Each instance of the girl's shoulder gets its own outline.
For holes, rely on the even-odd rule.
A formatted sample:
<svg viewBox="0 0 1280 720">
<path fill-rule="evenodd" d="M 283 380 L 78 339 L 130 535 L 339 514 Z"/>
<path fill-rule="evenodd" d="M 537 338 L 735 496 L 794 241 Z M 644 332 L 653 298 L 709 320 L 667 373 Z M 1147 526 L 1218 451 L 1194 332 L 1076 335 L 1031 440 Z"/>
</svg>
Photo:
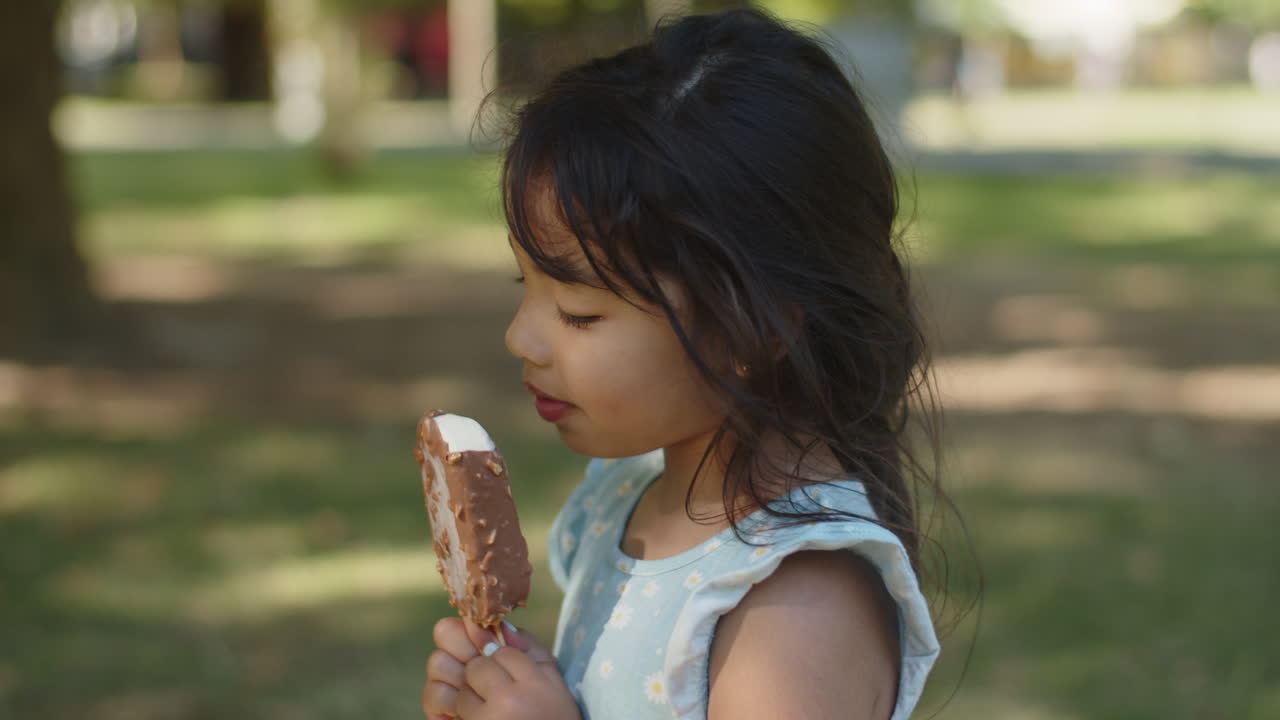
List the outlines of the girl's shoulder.
<svg viewBox="0 0 1280 720">
<path fill-rule="evenodd" d="M 715 707 L 717 716 L 735 717 L 744 715 L 886 717 L 896 692 L 899 670 L 897 613 L 870 563 L 856 554 L 812 551 L 792 554 L 766 579 L 749 590 L 737 606 L 719 619 L 712 642 L 708 671 L 710 682 L 708 708 Z M 837 682 L 811 682 L 814 667 L 859 668 Z M 758 677 L 772 677 L 776 682 L 770 686 L 761 686 Z"/>
<path fill-rule="evenodd" d="M 829 551 L 846 552 L 857 556 L 857 565 L 875 572 L 896 609 L 902 659 L 900 696 L 893 720 L 907 718 L 939 649 L 926 600 L 904 546 L 894 533 L 879 524 L 862 483 L 850 479 L 800 488 L 773 504 L 775 510 L 791 513 L 822 513 L 826 510 L 835 519 L 819 521 L 795 521 L 758 512 L 743 523 L 741 537 L 730 540 L 730 553 L 709 569 L 681 614 L 672 633 L 672 646 L 685 648 L 675 660 L 675 672 L 670 673 L 671 697 L 680 717 L 696 717 L 706 713 L 707 681 L 711 643 L 718 620 L 735 609 L 753 588 L 790 585 L 810 571 L 837 560 L 836 556 L 820 558 Z"/>
</svg>

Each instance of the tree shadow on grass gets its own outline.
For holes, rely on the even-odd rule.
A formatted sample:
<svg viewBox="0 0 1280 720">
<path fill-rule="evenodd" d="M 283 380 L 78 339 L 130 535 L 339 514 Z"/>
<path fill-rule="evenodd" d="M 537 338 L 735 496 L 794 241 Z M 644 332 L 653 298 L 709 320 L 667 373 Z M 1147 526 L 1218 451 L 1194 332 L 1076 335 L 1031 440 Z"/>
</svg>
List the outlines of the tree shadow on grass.
<svg viewBox="0 0 1280 720">
<path fill-rule="evenodd" d="M 39 428 L 0 435 L 0 563 L 5 579 L 0 606 L 8 629 L 0 654 L 0 715 L 18 717 L 318 717 L 413 716 L 434 621 L 451 613 L 434 569 L 412 447 L 412 418 L 407 426 L 283 425 L 244 420 L 234 425 L 211 424 L 159 437 Z M 490 428 L 501 438 L 512 468 L 519 468 L 515 493 L 538 566 L 531 608 L 516 619 L 549 639 L 558 601 L 545 569 L 543 538 L 550 514 L 575 481 L 582 461 L 500 420 Z"/>
<path fill-rule="evenodd" d="M 952 443 L 948 480 L 973 535 L 986 584 L 982 623 L 973 658 L 955 702 L 955 717 L 1027 714 L 1049 717 L 1139 718 L 1267 717 L 1268 689 L 1280 681 L 1280 656 L 1272 644 L 1257 641 L 1280 631 L 1268 604 L 1280 587 L 1272 556 L 1280 494 L 1270 479 L 1280 453 L 1273 441 L 1280 424 L 1218 423 L 1120 413 L 951 412 Z M 973 633 L 973 617 L 945 645 L 944 659 L 929 691 L 933 708 L 956 686 Z"/>
<path fill-rule="evenodd" d="M 15 362 L 4 369 L 25 381 L 0 433 L 0 551 L 5 580 L 0 607 L 15 631 L 0 647 L 0 717 L 353 717 L 414 715 L 432 621 L 449 611 L 432 578 L 425 519 L 410 451 L 414 421 L 428 407 L 445 406 L 482 418 L 506 453 L 532 544 L 545 548 L 542 533 L 582 467 L 532 414 L 501 336 L 519 293 L 502 273 L 370 262 L 328 269 L 274 261 L 213 263 L 224 275 L 213 289 L 176 298 L 135 289 L 114 298 L 120 340 L 89 356 Z M 987 619 L 962 697 L 1002 697 L 1070 717 L 1260 717 L 1261 688 L 1280 681 L 1275 649 L 1255 639 L 1276 634 L 1263 603 L 1280 592 L 1271 560 L 1277 497 L 1268 480 L 1277 462 L 1274 423 L 1088 410 L 977 410 L 960 406 L 949 412 L 957 497 L 975 534 L 988 583 Z M 1083 267 L 1063 271 L 1025 260 L 979 272 L 953 265 L 932 271 L 942 293 L 950 293 L 943 348 L 953 353 L 1007 355 L 1028 349 L 1128 345 L 1167 367 L 1273 362 L 1275 345 L 1265 333 L 1226 338 L 1260 320 L 1255 307 L 1222 304 L 1189 311 L 1179 302 L 1149 310 L 1117 307 Z M 527 624 L 549 639 L 557 604 L 540 561 L 540 577 Z M 1100 318 L 1101 335 L 1075 336 L 1073 314 L 1082 308 Z M 1019 309 L 1005 301 L 1020 295 L 1039 299 Z M 1224 341 L 1207 350 L 1186 337 Z M 949 655 L 938 688 L 957 662 Z"/>
</svg>

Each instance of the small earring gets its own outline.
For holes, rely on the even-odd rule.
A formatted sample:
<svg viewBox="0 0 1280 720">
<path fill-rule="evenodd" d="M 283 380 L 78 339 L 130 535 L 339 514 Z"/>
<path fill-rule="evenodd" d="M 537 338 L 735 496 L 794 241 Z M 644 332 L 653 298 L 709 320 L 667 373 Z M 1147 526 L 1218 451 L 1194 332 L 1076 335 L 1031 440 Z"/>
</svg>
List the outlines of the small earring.
<svg viewBox="0 0 1280 720">
<path fill-rule="evenodd" d="M 750 365 L 736 361 L 734 361 L 733 366 L 735 374 L 740 378 L 745 379 L 749 378 L 751 373 Z"/>
</svg>

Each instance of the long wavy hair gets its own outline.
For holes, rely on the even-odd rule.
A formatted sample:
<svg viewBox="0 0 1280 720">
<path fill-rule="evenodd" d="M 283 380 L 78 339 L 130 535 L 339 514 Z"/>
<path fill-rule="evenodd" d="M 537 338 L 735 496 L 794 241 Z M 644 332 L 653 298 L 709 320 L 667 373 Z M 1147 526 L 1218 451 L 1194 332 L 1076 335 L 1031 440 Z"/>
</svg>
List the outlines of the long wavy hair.
<svg viewBox="0 0 1280 720">
<path fill-rule="evenodd" d="M 705 380 L 724 397 L 730 409 L 702 464 L 721 446 L 729 448 L 724 486 L 725 515 L 734 521 L 737 500 L 748 497 L 774 515 L 798 522 L 835 520 L 842 514 L 768 504 L 779 495 L 775 477 L 801 484 L 796 468 L 775 468 L 763 450 L 766 438 L 785 438 L 801 456 L 825 446 L 865 486 L 879 523 L 897 534 L 920 572 L 922 502 L 951 507 L 939 486 L 939 420 L 924 333 L 902 257 L 898 189 L 893 168 L 860 95 L 823 44 L 759 10 L 741 9 L 662 22 L 647 42 L 566 70 L 517 108 L 503 164 L 502 193 L 510 234 L 541 271 L 563 282 L 598 282 L 637 305 L 661 309 Z M 561 214 L 599 280 L 587 280 L 538 237 L 533 208 L 537 183 L 549 183 Z M 677 282 L 686 303 L 678 311 L 660 289 L 659 278 Z"/>
</svg>

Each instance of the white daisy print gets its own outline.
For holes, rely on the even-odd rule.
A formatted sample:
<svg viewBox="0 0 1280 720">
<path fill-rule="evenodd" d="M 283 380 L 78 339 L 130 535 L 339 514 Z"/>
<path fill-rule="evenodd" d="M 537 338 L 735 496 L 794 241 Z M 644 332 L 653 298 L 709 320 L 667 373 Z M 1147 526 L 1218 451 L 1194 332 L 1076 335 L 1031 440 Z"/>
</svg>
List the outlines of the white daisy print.
<svg viewBox="0 0 1280 720">
<path fill-rule="evenodd" d="M 623 572 L 629 572 L 631 569 L 631 565 L 628 561 L 624 559 L 619 559 L 616 564 L 617 569 Z"/>
<path fill-rule="evenodd" d="M 695 588 L 703 582 L 704 578 L 703 574 L 698 570 L 692 570 L 683 582 L 684 587 L 691 589 Z"/>
<path fill-rule="evenodd" d="M 592 525 L 590 530 L 593 536 L 600 537 L 603 535 L 607 528 L 606 524 L 600 521 L 596 521 Z"/>
<path fill-rule="evenodd" d="M 570 533 L 566 532 L 561 535 L 561 545 L 563 550 L 567 552 L 573 550 L 576 545 L 576 538 Z"/>
<path fill-rule="evenodd" d="M 580 647 L 585 639 L 585 628 L 579 627 L 575 632 L 573 638 L 573 642 L 575 647 Z"/>
<path fill-rule="evenodd" d="M 763 558 L 768 554 L 769 548 L 766 546 L 762 546 L 755 548 L 750 555 L 750 557 L 753 561 L 757 561 Z"/>
<path fill-rule="evenodd" d="M 614 663 L 610 660 L 604 660 L 599 667 L 599 673 L 602 678 L 607 679 L 611 676 L 614 670 Z"/>
<path fill-rule="evenodd" d="M 706 553 L 709 553 L 715 551 L 723 545 L 723 541 L 718 538 L 715 538 L 708 542 L 704 549 Z"/>
<path fill-rule="evenodd" d="M 624 581 L 618 585 L 618 591 L 619 595 L 625 595 L 630 587 L 630 581 Z"/>
<path fill-rule="evenodd" d="M 593 594 L 599 594 L 604 588 L 606 584 L 602 581 L 597 581 L 593 587 Z"/>
<path fill-rule="evenodd" d="M 582 507 L 587 510 L 591 510 L 594 506 L 594 498 L 589 496 L 582 499 Z"/>
<path fill-rule="evenodd" d="M 644 691 L 647 698 L 651 703 L 664 705 L 668 703 L 667 691 L 664 679 L 661 672 L 656 672 L 646 677 L 644 681 Z"/>
<path fill-rule="evenodd" d="M 648 580 L 642 588 L 642 594 L 646 597 L 653 598 L 661 589 L 659 584 L 652 580 Z"/>
<path fill-rule="evenodd" d="M 608 458 L 603 461 L 604 466 L 611 466 L 617 462 L 617 458 Z"/>
<path fill-rule="evenodd" d="M 630 494 L 634 487 L 631 481 L 627 480 L 620 484 L 617 489 L 618 495 L 624 497 Z"/>
<path fill-rule="evenodd" d="M 572 610 L 570 617 L 571 621 L 575 621 L 580 617 L 581 611 L 580 607 L 575 605 Z"/>
<path fill-rule="evenodd" d="M 634 614 L 634 609 L 630 606 L 623 604 L 619 604 L 614 610 L 606 626 L 608 629 L 624 629 L 630 624 Z"/>
</svg>

